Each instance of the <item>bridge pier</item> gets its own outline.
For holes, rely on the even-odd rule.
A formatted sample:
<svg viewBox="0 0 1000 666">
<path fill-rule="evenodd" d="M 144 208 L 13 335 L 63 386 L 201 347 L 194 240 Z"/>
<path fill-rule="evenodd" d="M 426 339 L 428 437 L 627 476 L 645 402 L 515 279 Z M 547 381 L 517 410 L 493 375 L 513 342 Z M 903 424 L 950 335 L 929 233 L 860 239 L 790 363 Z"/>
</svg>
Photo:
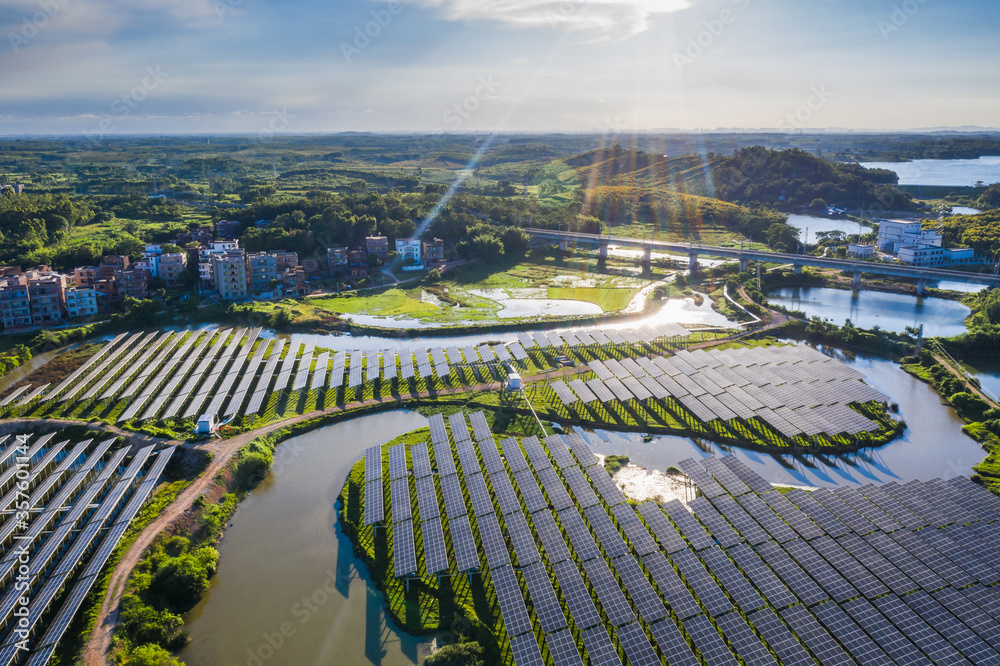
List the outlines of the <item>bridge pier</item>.
<svg viewBox="0 0 1000 666">
<path fill-rule="evenodd" d="M 567 251 L 569 248 L 569 243 L 568 239 L 562 239 L 560 240 L 560 244 L 559 246 L 561 251 Z"/>
<path fill-rule="evenodd" d="M 609 246 L 607 242 L 602 241 L 599 246 L 599 254 L 598 256 L 599 262 L 606 262 L 608 255 L 608 248 Z"/>
<path fill-rule="evenodd" d="M 855 290 L 860 290 L 861 284 L 861 271 L 855 271 L 853 277 L 853 283 L 852 288 Z"/>
<path fill-rule="evenodd" d="M 928 289 L 926 284 L 926 280 L 920 278 L 917 285 L 917 293 L 918 297 L 923 297 L 927 295 Z"/>
<path fill-rule="evenodd" d="M 801 264 L 794 264 L 794 274 L 797 275 L 801 275 L 803 271 L 803 265 Z"/>
<path fill-rule="evenodd" d="M 642 260 L 641 263 L 643 271 L 647 273 L 651 271 L 651 248 L 646 246 L 643 250 Z"/>
<path fill-rule="evenodd" d="M 696 273 L 698 269 L 697 254 L 692 251 L 689 255 L 689 271 L 692 273 Z"/>
<path fill-rule="evenodd" d="M 748 269 L 748 259 L 744 258 L 745 257 L 740 257 L 739 262 L 739 273 L 745 273 Z"/>
</svg>

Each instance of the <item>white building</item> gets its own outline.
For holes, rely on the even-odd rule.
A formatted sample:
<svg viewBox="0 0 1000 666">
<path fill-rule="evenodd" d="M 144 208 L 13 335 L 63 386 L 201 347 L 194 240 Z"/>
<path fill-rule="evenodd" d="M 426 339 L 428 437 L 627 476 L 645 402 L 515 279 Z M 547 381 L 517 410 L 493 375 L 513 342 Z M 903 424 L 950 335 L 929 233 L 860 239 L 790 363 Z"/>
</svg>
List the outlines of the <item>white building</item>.
<svg viewBox="0 0 1000 666">
<path fill-rule="evenodd" d="M 941 248 L 943 240 L 942 234 L 933 229 L 923 229 L 921 221 L 895 220 L 881 220 L 879 223 L 878 246 L 881 251 L 897 255 L 903 246 L 931 246 Z"/>
<path fill-rule="evenodd" d="M 847 248 L 847 255 L 855 257 L 865 259 L 873 257 L 875 253 L 875 246 L 864 244 L 850 243 Z"/>
<path fill-rule="evenodd" d="M 199 250 L 199 279 L 205 282 L 213 282 L 212 263 L 212 257 L 216 255 L 223 255 L 229 252 L 236 251 L 240 251 L 239 242 L 235 241 L 212 241 L 208 246 L 204 247 Z"/>
<path fill-rule="evenodd" d="M 65 289 L 65 298 L 67 313 L 70 319 L 93 316 L 97 314 L 98 310 L 96 289 L 92 287 L 75 287 Z"/>
<path fill-rule="evenodd" d="M 395 239 L 396 252 L 400 255 L 400 259 L 405 263 L 407 259 L 412 259 L 415 265 L 421 265 L 421 241 L 417 238 L 412 238 L 408 239 Z"/>
<path fill-rule="evenodd" d="M 966 261 L 972 261 L 974 257 L 974 250 L 970 248 L 956 248 L 952 249 L 926 245 L 906 246 L 900 248 L 897 255 L 901 263 L 921 267 L 927 267 Z"/>
</svg>

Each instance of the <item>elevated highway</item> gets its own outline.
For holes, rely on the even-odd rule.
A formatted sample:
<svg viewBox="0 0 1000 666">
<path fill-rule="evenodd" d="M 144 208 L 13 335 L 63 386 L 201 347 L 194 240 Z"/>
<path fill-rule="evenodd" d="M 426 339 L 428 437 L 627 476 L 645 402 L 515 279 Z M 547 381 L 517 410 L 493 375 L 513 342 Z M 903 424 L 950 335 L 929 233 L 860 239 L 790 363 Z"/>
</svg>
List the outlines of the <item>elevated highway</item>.
<svg viewBox="0 0 1000 666">
<path fill-rule="evenodd" d="M 838 259 L 796 254 L 645 239 L 543 229 L 525 229 L 534 239 L 558 243 L 565 249 L 572 245 L 589 245 L 597 247 L 601 258 L 606 258 L 609 245 L 643 250 L 643 265 L 650 266 L 652 251 L 688 255 L 690 270 L 696 271 L 698 256 L 706 256 L 739 260 L 741 271 L 746 269 L 748 261 L 761 261 L 770 263 L 791 264 L 800 273 L 803 266 L 807 266 L 853 272 L 855 289 L 861 286 L 861 274 L 872 274 L 918 281 L 918 293 L 925 294 L 927 282 L 945 280 L 979 284 L 990 287 L 1000 287 L 1000 275 L 995 271 L 991 273 L 974 273 L 939 267 L 922 267 L 873 261 L 864 261 L 849 259 Z"/>
</svg>

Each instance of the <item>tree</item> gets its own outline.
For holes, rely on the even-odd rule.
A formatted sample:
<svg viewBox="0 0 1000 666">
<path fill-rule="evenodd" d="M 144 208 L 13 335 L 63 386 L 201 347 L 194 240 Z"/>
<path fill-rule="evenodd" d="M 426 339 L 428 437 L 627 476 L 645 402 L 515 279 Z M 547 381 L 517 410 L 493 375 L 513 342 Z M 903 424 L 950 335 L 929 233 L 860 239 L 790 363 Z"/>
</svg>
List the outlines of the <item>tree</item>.
<svg viewBox="0 0 1000 666">
<path fill-rule="evenodd" d="M 978 200 L 977 203 L 981 208 L 990 209 L 1000 207 L 1000 183 L 989 186 L 983 193 Z"/>
<path fill-rule="evenodd" d="M 482 666 L 483 662 L 482 658 L 483 648 L 476 642 L 466 642 L 447 645 L 425 659 L 424 666 Z"/>
<path fill-rule="evenodd" d="M 125 662 L 123 666 L 182 666 L 182 662 L 175 658 L 165 649 L 157 645 L 150 644 L 148 645 L 142 645 L 134 649 Z"/>
<path fill-rule="evenodd" d="M 767 228 L 767 241 L 769 246 L 774 249 L 780 251 L 789 252 L 796 249 L 799 237 L 799 230 L 787 224 L 780 223 L 776 223 Z"/>
</svg>

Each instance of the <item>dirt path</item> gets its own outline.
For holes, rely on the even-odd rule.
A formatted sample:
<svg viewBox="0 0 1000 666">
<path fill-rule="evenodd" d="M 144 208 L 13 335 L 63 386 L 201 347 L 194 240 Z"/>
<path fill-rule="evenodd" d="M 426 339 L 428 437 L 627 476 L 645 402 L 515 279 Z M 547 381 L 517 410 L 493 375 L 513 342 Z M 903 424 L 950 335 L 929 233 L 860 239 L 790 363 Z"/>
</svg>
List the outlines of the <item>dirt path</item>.
<svg viewBox="0 0 1000 666">
<path fill-rule="evenodd" d="M 992 408 L 1000 408 L 999 405 L 970 382 L 967 376 L 957 369 L 945 358 L 937 354 L 933 354 L 933 358 L 964 384 L 966 385 L 966 390 L 974 394 L 981 399 Z"/>
</svg>

